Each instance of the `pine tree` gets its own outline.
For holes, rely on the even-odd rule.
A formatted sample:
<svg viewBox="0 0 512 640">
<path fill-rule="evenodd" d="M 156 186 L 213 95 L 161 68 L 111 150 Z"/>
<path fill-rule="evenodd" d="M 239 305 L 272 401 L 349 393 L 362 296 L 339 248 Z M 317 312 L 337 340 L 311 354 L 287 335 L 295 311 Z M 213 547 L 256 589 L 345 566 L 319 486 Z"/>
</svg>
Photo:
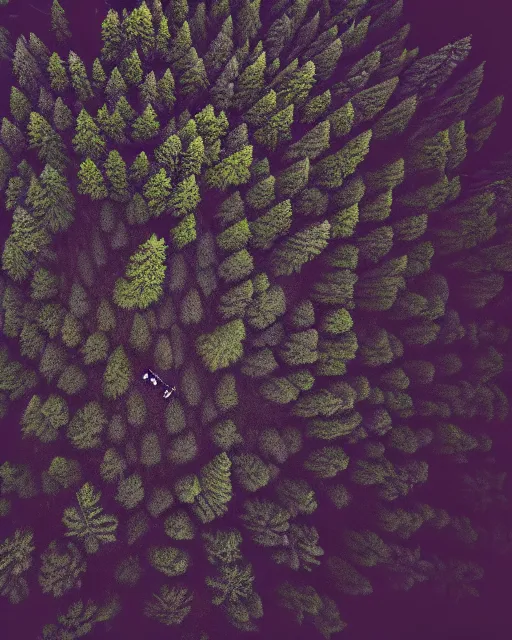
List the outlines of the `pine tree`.
<svg viewBox="0 0 512 640">
<path fill-rule="evenodd" d="M 70 128 L 74 124 L 75 120 L 70 109 L 64 102 L 60 96 L 55 101 L 53 116 L 53 121 L 55 128 L 59 131 L 64 131 Z"/>
<path fill-rule="evenodd" d="M 58 0 L 53 0 L 51 11 L 51 27 L 55 34 L 58 41 L 63 42 L 72 37 L 69 28 L 69 24 L 64 11 Z"/>
<path fill-rule="evenodd" d="M 166 172 L 162 167 L 158 172 L 151 176 L 147 182 L 145 183 L 143 192 L 149 208 L 149 211 L 156 217 L 160 216 L 167 208 L 167 201 L 171 192 L 171 181 Z"/>
<path fill-rule="evenodd" d="M 58 93 L 63 93 L 71 85 L 65 68 L 63 62 L 58 53 L 54 52 L 49 59 L 47 72 L 49 72 L 51 88 Z"/>
<path fill-rule="evenodd" d="M 110 184 L 110 199 L 123 202 L 129 200 L 128 184 L 126 166 L 124 161 L 119 153 L 115 150 L 110 152 L 104 164 L 106 176 Z"/>
<path fill-rule="evenodd" d="M 86 552 L 90 554 L 96 553 L 99 548 L 100 543 L 116 542 L 115 533 L 119 522 L 115 516 L 102 513 L 104 509 L 98 504 L 102 494 L 87 482 L 79 490 L 76 495 L 79 508 L 69 507 L 65 509 L 62 521 L 68 530 L 64 535 L 69 536 L 75 536 L 83 539 Z"/>
<path fill-rule="evenodd" d="M 25 95 L 25 94 L 14 86 L 11 87 L 10 102 L 10 109 L 12 117 L 20 124 L 24 124 L 28 119 L 32 110 L 31 103 L 29 99 Z"/>
<path fill-rule="evenodd" d="M 80 181 L 78 188 L 78 192 L 85 195 L 89 195 L 94 200 L 104 199 L 108 196 L 108 192 L 104 182 L 103 176 L 93 160 L 88 158 L 83 162 L 81 164 L 78 173 L 78 177 Z"/>
<path fill-rule="evenodd" d="M 126 278 L 119 279 L 116 283 L 114 291 L 114 303 L 123 308 L 146 308 L 161 297 L 163 291 L 162 287 L 166 272 L 165 257 L 166 246 L 163 239 L 159 239 L 153 234 L 146 242 L 140 245 L 136 253 L 131 256 L 126 271 Z"/>
<path fill-rule="evenodd" d="M 219 32 L 215 38 L 211 43 L 207 52 L 204 57 L 204 63 L 210 77 L 217 73 L 228 61 L 233 53 L 234 46 L 232 38 L 233 36 L 233 20 L 230 14 L 225 19 Z"/>
<path fill-rule="evenodd" d="M 108 359 L 106 367 L 103 376 L 103 394 L 110 399 L 116 399 L 126 392 L 132 380 L 132 372 L 130 362 L 121 344 L 112 352 Z"/>
<path fill-rule="evenodd" d="M 151 104 L 148 104 L 142 114 L 132 123 L 132 139 L 137 140 L 146 141 L 154 137 L 158 133 L 160 126 L 157 119 L 157 115 Z"/>
<path fill-rule="evenodd" d="M 199 337 L 196 342 L 196 348 L 206 367 L 212 372 L 220 369 L 225 368 L 242 357 L 243 353 L 243 349 L 242 342 L 245 338 L 245 330 L 243 322 L 238 319 L 217 327 L 211 334 L 204 334 Z"/>
<path fill-rule="evenodd" d="M 230 186 L 238 186 L 247 182 L 250 178 L 250 172 L 249 168 L 252 162 L 253 147 L 249 145 L 245 147 L 241 150 L 227 157 L 216 165 L 206 170 L 205 177 L 208 186 L 222 190 L 226 190 Z"/>
<path fill-rule="evenodd" d="M 223 515 L 227 510 L 226 504 L 231 500 L 232 494 L 232 489 L 230 477 L 231 462 L 224 452 L 215 457 L 201 469 L 200 478 L 200 492 L 197 496 L 192 507 L 195 514 L 203 523 L 207 523 L 218 517 Z"/>
<path fill-rule="evenodd" d="M 158 593 L 153 595 L 153 599 L 145 603 L 144 613 L 146 616 L 168 626 L 172 626 L 181 624 L 191 611 L 192 596 L 188 589 L 181 587 L 170 587 L 163 585 Z"/>
<path fill-rule="evenodd" d="M 258 129 L 254 133 L 254 137 L 257 142 L 266 148 L 274 152 L 280 143 L 291 139 L 291 135 L 290 128 L 293 123 L 294 105 L 292 104 L 270 117 L 264 126 Z"/>
<path fill-rule="evenodd" d="M 111 104 L 118 103 L 123 98 L 125 98 L 125 94 L 127 93 L 128 89 L 127 85 L 117 66 L 112 69 L 105 89 L 105 93 Z M 123 116 L 126 114 L 123 114 L 120 108 L 119 110 Z"/>
<path fill-rule="evenodd" d="M 31 530 L 26 530 L 16 529 L 12 537 L 4 539 L 0 545 L 0 595 L 8 597 L 11 604 L 18 604 L 28 596 L 29 590 L 27 581 L 23 574 L 26 573 L 32 564 L 32 555 L 35 548 L 33 544 L 33 534 Z"/>
<path fill-rule="evenodd" d="M 27 201 L 31 206 L 36 217 L 53 233 L 66 230 L 73 222 L 73 213 L 75 209 L 75 199 L 71 191 L 68 186 L 66 178 L 48 163 L 44 168 L 39 178 L 37 186 L 30 195 L 27 195 Z"/>
<path fill-rule="evenodd" d="M 60 135 L 56 133 L 46 119 L 36 112 L 31 112 L 29 123 L 27 129 L 31 148 L 38 149 L 38 158 L 45 164 L 50 164 L 58 171 L 62 171 L 66 166 L 68 162 L 64 144 Z"/>
<path fill-rule="evenodd" d="M 101 136 L 99 128 L 85 109 L 82 109 L 77 117 L 76 126 L 76 134 L 73 139 L 73 145 L 76 153 L 96 160 L 101 156 L 105 148 L 105 141 Z"/>
<path fill-rule="evenodd" d="M 22 427 L 23 437 L 34 434 L 43 443 L 51 442 L 57 439 L 60 429 L 68 424 L 69 416 L 68 407 L 66 401 L 59 396 L 52 394 L 43 403 L 38 395 L 34 395 L 29 402 L 22 417 Z"/>
<path fill-rule="evenodd" d="M 17 40 L 12 63 L 13 65 L 13 71 L 17 78 L 21 88 L 25 90 L 31 95 L 36 94 L 39 90 L 43 79 L 43 75 L 39 66 L 36 60 L 29 50 L 27 41 L 24 36 L 20 36 Z"/>
<path fill-rule="evenodd" d="M 107 79 L 107 77 L 99 58 L 95 58 L 92 68 L 92 78 L 93 86 L 98 89 L 104 89 Z"/>
<path fill-rule="evenodd" d="M 130 180 L 136 183 L 142 182 L 147 176 L 149 172 L 149 161 L 146 153 L 142 151 L 137 155 L 130 168 L 129 172 Z"/>
<path fill-rule="evenodd" d="M 101 52 L 102 59 L 109 61 L 115 61 L 119 55 L 123 41 L 123 34 L 119 14 L 114 9 L 109 9 L 106 17 L 102 23 L 102 36 L 103 46 Z"/>
<path fill-rule="evenodd" d="M 81 584 L 81 576 L 86 570 L 86 563 L 78 548 L 74 544 L 70 542 L 65 545 L 61 544 L 54 540 L 41 555 L 41 565 L 38 578 L 43 593 L 50 593 L 55 597 L 61 597 L 67 592 L 74 588 L 80 588 Z"/>
<path fill-rule="evenodd" d="M 68 58 L 68 64 L 71 77 L 71 82 L 79 100 L 83 103 L 94 96 L 87 74 L 87 72 L 84 64 L 80 57 L 75 52 L 70 51 Z"/>
<path fill-rule="evenodd" d="M 176 100 L 175 91 L 175 81 L 170 69 L 166 69 L 162 77 L 157 81 L 158 98 L 158 102 L 166 108 L 171 110 L 174 105 Z"/>
<path fill-rule="evenodd" d="M 140 6 L 132 10 L 123 22 L 123 31 L 127 43 L 132 45 L 139 46 L 144 56 L 148 56 L 155 46 L 155 36 L 152 21 L 152 15 L 145 1 Z"/>
<path fill-rule="evenodd" d="M 158 22 L 158 28 L 156 36 L 155 45 L 156 50 L 161 58 L 167 62 L 169 55 L 169 45 L 171 37 L 169 28 L 168 19 L 166 16 L 162 16 Z"/>
<path fill-rule="evenodd" d="M 4 145 L 8 148 L 12 155 L 18 156 L 23 152 L 26 147 L 25 137 L 19 128 L 4 117 L 2 120 L 2 124 L 0 134 L 1 139 Z"/>
<path fill-rule="evenodd" d="M 126 82 L 132 85 L 138 85 L 142 81 L 143 75 L 143 71 L 141 61 L 137 49 L 134 49 L 130 55 L 121 62 L 120 69 Z"/>
</svg>

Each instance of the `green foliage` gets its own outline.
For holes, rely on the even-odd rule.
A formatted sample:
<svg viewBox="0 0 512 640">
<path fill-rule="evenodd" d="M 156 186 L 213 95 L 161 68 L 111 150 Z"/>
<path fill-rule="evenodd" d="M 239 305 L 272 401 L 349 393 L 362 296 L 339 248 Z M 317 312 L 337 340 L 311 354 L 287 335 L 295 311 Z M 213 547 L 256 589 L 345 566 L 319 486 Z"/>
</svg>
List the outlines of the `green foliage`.
<svg viewBox="0 0 512 640">
<path fill-rule="evenodd" d="M 71 420 L 67 431 L 67 435 L 74 447 L 81 449 L 90 449 L 99 447 L 101 444 L 101 435 L 107 424 L 107 419 L 100 404 L 95 401 L 90 401 L 77 411 Z"/>
<path fill-rule="evenodd" d="M 101 493 L 95 490 L 91 484 L 85 483 L 76 494 L 79 509 L 71 506 L 65 509 L 62 521 L 67 529 L 64 535 L 83 539 L 86 552 L 92 554 L 97 552 L 101 543 L 115 542 L 116 538 L 115 534 L 118 523 L 116 516 L 104 514 L 102 508 L 99 504 Z"/>
<path fill-rule="evenodd" d="M 28 595 L 29 590 L 27 581 L 23 574 L 26 573 L 31 566 L 33 560 L 32 555 L 35 548 L 33 544 L 33 532 L 29 530 L 16 529 L 11 537 L 4 539 L 0 545 L 0 595 L 9 598 L 10 604 L 17 604 L 24 600 Z"/>
<path fill-rule="evenodd" d="M 103 382 L 102 391 L 106 398 L 110 399 L 114 399 L 119 397 L 127 391 L 132 379 L 132 372 L 130 363 L 121 344 L 112 352 L 108 359 L 106 367 L 103 376 Z"/>
<path fill-rule="evenodd" d="M 187 588 L 179 587 L 170 587 L 163 585 L 158 594 L 153 594 L 153 600 L 147 602 L 144 611 L 145 615 L 167 626 L 172 626 L 181 624 L 191 611 L 192 596 Z"/>
<path fill-rule="evenodd" d="M 73 588 L 79 588 L 81 584 L 81 576 L 86 570 L 86 563 L 78 548 L 72 542 L 68 542 L 66 545 L 60 544 L 56 541 L 52 541 L 46 550 L 41 556 L 41 565 L 38 578 L 43 593 L 50 593 L 55 597 L 60 597 Z"/>
<path fill-rule="evenodd" d="M 245 328 L 242 320 L 236 319 L 217 327 L 212 333 L 200 335 L 196 342 L 196 349 L 206 367 L 212 372 L 227 367 L 241 358 L 243 354 L 243 350 L 242 341 L 245 340 Z"/>
<path fill-rule="evenodd" d="M 189 557 L 187 553 L 179 549 L 172 547 L 151 547 L 148 554 L 148 559 L 152 567 L 163 573 L 169 577 L 174 577 L 186 573 L 189 563 Z"/>
<path fill-rule="evenodd" d="M 158 239 L 154 233 L 147 241 L 140 245 L 138 249 L 130 258 L 126 271 L 126 278 L 117 279 L 114 290 L 114 302 L 122 308 L 146 308 L 160 298 L 163 292 L 163 282 L 166 270 L 165 259 L 166 246 L 163 239 Z"/>
<path fill-rule="evenodd" d="M 133 509 L 144 499 L 144 489 L 141 476 L 137 474 L 133 474 L 119 480 L 115 499 L 127 510 Z"/>
<path fill-rule="evenodd" d="M 21 422 L 23 436 L 34 435 L 43 443 L 51 442 L 57 439 L 59 431 L 62 427 L 66 426 L 69 420 L 69 413 L 66 401 L 58 395 L 51 394 L 43 403 L 38 395 L 34 395 L 29 402 L 23 414 Z"/>
</svg>

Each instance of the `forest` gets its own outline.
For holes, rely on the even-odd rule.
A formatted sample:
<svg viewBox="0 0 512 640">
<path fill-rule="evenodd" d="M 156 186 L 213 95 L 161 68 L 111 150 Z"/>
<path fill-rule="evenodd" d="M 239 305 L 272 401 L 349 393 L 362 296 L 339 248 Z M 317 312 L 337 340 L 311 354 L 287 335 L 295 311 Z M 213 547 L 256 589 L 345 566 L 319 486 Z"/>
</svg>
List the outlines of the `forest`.
<svg viewBox="0 0 512 640">
<path fill-rule="evenodd" d="M 127 636 L 136 626 L 138 637 L 213 640 L 220 638 L 351 638 L 353 611 L 372 615 L 374 598 L 388 591 L 397 602 L 414 589 L 458 603 L 478 598 L 486 573 L 482 554 L 511 552 L 512 528 L 507 471 L 497 462 L 495 440 L 510 421 L 512 223 L 512 152 L 475 171 L 470 164 L 491 137 L 502 109 L 503 95 L 481 100 L 484 64 L 468 65 L 472 37 L 456 40 L 427 55 L 407 46 L 410 27 L 403 17 L 403 0 L 146 0 L 119 10 L 102 6 L 100 45 L 89 59 L 73 51 L 77 23 L 58 0 L 50 0 L 39 31 L 16 37 L 0 25 L 0 64 L 9 72 L 8 105 L 0 124 L 1 271 L 0 276 L 0 631 L 10 624 L 6 638 L 49 640 Z M 142 377 L 148 368 L 175 391 L 168 397 Z M 22 610 L 26 631 L 13 631 Z"/>
</svg>

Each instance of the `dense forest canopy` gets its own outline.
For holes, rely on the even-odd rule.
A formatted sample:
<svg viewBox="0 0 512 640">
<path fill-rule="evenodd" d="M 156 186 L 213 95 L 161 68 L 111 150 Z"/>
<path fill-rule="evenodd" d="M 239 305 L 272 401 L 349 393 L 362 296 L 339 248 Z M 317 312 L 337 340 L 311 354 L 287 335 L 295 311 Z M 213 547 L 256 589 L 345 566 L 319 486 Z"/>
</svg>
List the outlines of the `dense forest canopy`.
<svg viewBox="0 0 512 640">
<path fill-rule="evenodd" d="M 38 639 L 69 640 L 112 628 L 127 615 L 139 615 L 144 633 L 153 638 L 169 625 L 182 638 L 198 640 L 254 632 L 270 639 L 276 614 L 287 638 L 336 636 L 351 624 L 352 598 L 393 589 L 397 598 L 418 584 L 456 600 L 478 596 L 484 570 L 478 560 L 479 548 L 506 544 L 511 529 L 505 475 L 493 456 L 493 438 L 510 416 L 504 377 L 510 369 L 510 317 L 512 249 L 510 154 L 475 173 L 469 166 L 493 132 L 504 98 L 479 99 L 485 65 L 467 66 L 472 41 L 468 35 L 424 56 L 408 45 L 402 0 L 215 0 L 208 2 L 147 0 L 121 10 L 107 9 L 101 25 L 101 48 L 88 60 L 73 50 L 73 23 L 58 0 L 53 0 L 43 27 L 51 32 L 14 37 L 0 26 L 0 59 L 13 70 L 8 109 L 0 125 L 0 198 L 9 227 L 2 244 L 0 286 L 0 417 L 6 445 L 0 460 L 0 596 L 14 611 L 30 598 L 46 598 Z"/>
</svg>

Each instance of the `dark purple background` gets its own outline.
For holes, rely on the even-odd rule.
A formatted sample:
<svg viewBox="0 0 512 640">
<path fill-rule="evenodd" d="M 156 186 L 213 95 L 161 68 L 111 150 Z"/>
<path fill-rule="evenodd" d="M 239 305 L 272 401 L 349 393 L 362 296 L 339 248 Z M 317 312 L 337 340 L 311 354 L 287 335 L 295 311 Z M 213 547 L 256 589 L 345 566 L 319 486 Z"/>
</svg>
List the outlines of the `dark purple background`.
<svg viewBox="0 0 512 640">
<path fill-rule="evenodd" d="M 368 598 L 339 597 L 341 616 L 350 621 L 350 627 L 340 636 L 347 640 L 410 640 L 431 640 L 509 640 L 512 636 L 512 621 L 510 615 L 510 576 L 512 572 L 511 557 L 496 556 L 490 565 L 488 558 L 475 558 L 486 566 L 486 575 L 480 586 L 481 598 L 464 600 L 457 605 L 432 594 L 429 585 L 415 586 L 409 594 L 388 590 L 384 596 L 380 591 Z M 473 33 L 473 48 L 468 65 L 470 69 L 483 60 L 487 61 L 481 97 L 487 100 L 500 93 L 505 95 L 505 104 L 497 129 L 475 163 L 481 166 L 512 146 L 512 89 L 510 27 L 508 3 L 503 0 L 405 0 L 405 17 L 413 24 L 407 48 L 420 47 L 420 56 L 430 53 L 447 43 Z M 100 44 L 99 27 L 106 8 L 103 0 L 62 0 L 73 31 L 72 48 L 88 62 L 98 52 Z M 18 608 L 0 600 L 0 637 L 4 640 L 34 640 L 42 620 L 53 621 L 38 608 L 46 601 L 30 598 Z M 52 48 L 54 38 L 46 35 L 50 19 L 30 6 L 28 0 L 11 0 L 10 5 L 1 9 L 0 21 L 15 36 L 33 31 Z M 287 614 L 275 620 L 267 613 L 259 636 L 268 640 L 310 638 L 315 632 L 309 627 L 300 628 L 287 623 Z M 105 634 L 101 628 L 88 636 L 93 638 L 112 637 L 128 640 L 146 638 L 148 627 L 137 629 L 136 617 L 128 616 L 125 621 L 115 621 L 111 634 Z M 498 469 L 506 469 L 512 457 L 512 440 L 504 424 L 501 436 L 493 433 Z M 6 77 L 6 62 L 0 66 L 0 111 L 7 114 L 9 82 Z M 150 639 L 180 637 L 180 630 L 157 628 Z M 235 630 L 226 633 L 224 624 L 220 633 L 211 630 L 211 640 L 244 636 Z M 32 0 L 30 4 L 49 12 L 50 1 Z M 134 5 L 131 1 L 111 0 L 110 5 L 116 8 Z M 134 601 L 146 599 L 149 594 L 139 588 L 132 596 Z"/>
</svg>

